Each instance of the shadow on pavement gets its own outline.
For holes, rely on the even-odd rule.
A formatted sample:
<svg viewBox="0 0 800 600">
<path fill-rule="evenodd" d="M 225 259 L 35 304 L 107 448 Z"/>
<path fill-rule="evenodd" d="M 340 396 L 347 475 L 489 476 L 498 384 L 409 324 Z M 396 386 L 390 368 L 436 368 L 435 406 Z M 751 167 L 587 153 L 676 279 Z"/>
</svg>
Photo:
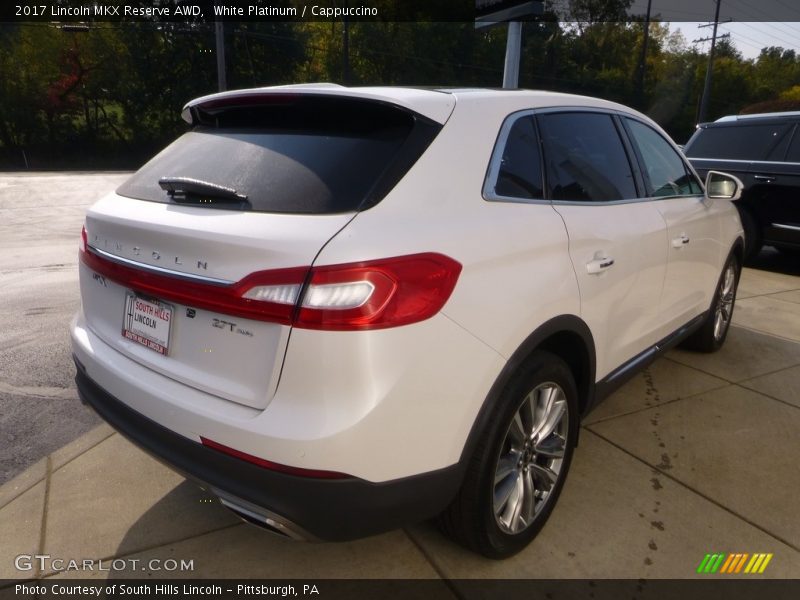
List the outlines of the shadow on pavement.
<svg viewBox="0 0 800 600">
<path fill-rule="evenodd" d="M 758 255 L 749 261 L 745 266 L 756 269 L 790 275 L 800 276 L 800 251 L 795 255 L 779 251 L 772 247 L 765 247 Z"/>
</svg>

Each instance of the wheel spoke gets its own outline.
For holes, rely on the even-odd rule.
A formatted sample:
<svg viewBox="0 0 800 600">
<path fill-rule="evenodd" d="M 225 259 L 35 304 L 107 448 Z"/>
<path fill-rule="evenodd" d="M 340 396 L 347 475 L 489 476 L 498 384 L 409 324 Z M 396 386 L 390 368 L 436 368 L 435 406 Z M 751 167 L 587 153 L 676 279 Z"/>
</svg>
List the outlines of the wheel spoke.
<svg viewBox="0 0 800 600">
<path fill-rule="evenodd" d="M 518 445 L 510 444 L 514 447 L 521 447 L 527 439 L 527 435 L 519 412 L 513 418 L 509 431 L 507 439 L 510 438 Z"/>
<path fill-rule="evenodd" d="M 524 502 L 525 495 L 524 490 L 524 481 L 521 472 L 516 479 L 514 491 L 509 503 L 511 510 L 508 522 L 513 532 L 520 530 L 520 524 L 519 522 Z"/>
<path fill-rule="evenodd" d="M 722 333 L 724 322 L 724 318 L 721 309 L 718 309 L 716 312 L 714 326 L 714 338 L 719 339 Z"/>
<path fill-rule="evenodd" d="M 514 476 L 506 477 L 499 485 L 495 486 L 494 495 L 494 510 L 496 515 L 500 515 L 503 509 L 508 503 L 510 498 L 516 487 L 518 476 L 515 474 Z"/>
<path fill-rule="evenodd" d="M 549 467 L 532 463 L 530 466 L 535 478 L 542 484 L 544 491 L 548 492 L 552 489 L 556 482 L 559 475 Z"/>
<path fill-rule="evenodd" d="M 526 437 L 530 438 L 531 433 L 535 431 L 537 424 L 537 419 L 540 418 L 540 412 L 537 408 L 537 395 L 534 391 L 529 394 L 521 407 L 519 412 L 525 425 Z"/>
<path fill-rule="evenodd" d="M 732 294 L 735 280 L 735 276 L 733 267 L 729 266 L 726 270 L 723 285 L 721 292 L 721 297 L 725 298 Z"/>
<path fill-rule="evenodd" d="M 501 522 L 505 524 L 512 532 L 516 532 L 518 525 L 516 522 L 520 514 L 522 508 L 524 493 L 523 479 L 521 473 L 517 473 L 515 477 L 509 478 L 508 495 L 505 502 L 499 505 L 495 502 L 495 512 L 499 517 Z"/>
<path fill-rule="evenodd" d="M 560 436 L 555 434 L 552 434 L 544 439 L 537 442 L 534 448 L 536 454 L 552 458 L 563 458 L 564 456 L 566 445 L 566 440 Z"/>
<path fill-rule="evenodd" d="M 536 511 L 536 491 L 532 471 L 528 470 L 523 473 L 523 486 L 524 500 L 521 517 L 523 526 L 527 526 L 532 522 Z"/>
<path fill-rule="evenodd" d="M 538 394 L 536 394 L 534 400 L 538 406 L 536 413 L 537 418 L 533 423 L 532 432 L 533 438 L 540 434 L 541 430 L 546 424 L 549 416 L 553 409 L 553 405 L 558 395 L 558 389 L 554 386 L 548 386 L 539 389 Z M 531 393 L 531 398 L 535 395 Z"/>
<path fill-rule="evenodd" d="M 535 432 L 534 441 L 543 440 L 550 436 L 560 424 L 566 413 L 566 399 L 560 398 L 550 403 L 550 409 L 541 427 Z"/>
<path fill-rule="evenodd" d="M 500 458 L 495 475 L 495 486 L 516 470 L 519 459 L 519 454 L 515 452 L 510 452 L 510 453 Z"/>
</svg>

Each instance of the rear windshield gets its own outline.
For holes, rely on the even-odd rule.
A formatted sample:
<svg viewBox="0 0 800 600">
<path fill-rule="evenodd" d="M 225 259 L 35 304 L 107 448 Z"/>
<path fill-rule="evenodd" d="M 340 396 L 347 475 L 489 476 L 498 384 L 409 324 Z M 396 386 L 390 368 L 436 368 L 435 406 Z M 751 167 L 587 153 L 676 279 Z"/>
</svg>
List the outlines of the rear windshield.
<svg viewBox="0 0 800 600">
<path fill-rule="evenodd" d="M 434 137 L 438 127 L 418 116 L 392 106 L 363 101 L 301 97 L 259 106 L 235 106 L 197 115 L 201 124 L 179 138 L 146 164 L 116 191 L 119 195 L 148 201 L 173 202 L 172 198 L 159 184 L 160 178 L 188 178 L 231 189 L 248 199 L 240 208 L 261 212 L 327 214 L 355 211 L 376 204 L 412 165 Z M 197 205 L 212 208 L 231 208 L 225 203 L 196 197 Z M 191 204 L 191 198 L 181 203 Z"/>
<path fill-rule="evenodd" d="M 766 160 L 771 156 L 772 152 L 784 139 L 791 126 L 789 123 L 767 125 L 759 124 L 747 125 L 737 124 L 712 126 L 699 130 L 686 146 L 684 151 L 687 156 L 694 158 L 714 158 L 734 160 Z"/>
</svg>

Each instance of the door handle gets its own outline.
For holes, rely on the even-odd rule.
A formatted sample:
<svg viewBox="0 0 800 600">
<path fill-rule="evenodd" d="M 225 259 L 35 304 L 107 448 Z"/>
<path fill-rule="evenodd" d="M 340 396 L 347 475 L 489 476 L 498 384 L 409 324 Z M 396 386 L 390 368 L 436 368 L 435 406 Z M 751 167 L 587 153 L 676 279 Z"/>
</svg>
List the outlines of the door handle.
<svg viewBox="0 0 800 600">
<path fill-rule="evenodd" d="M 590 274 L 600 274 L 614 265 L 615 263 L 614 258 L 604 257 L 602 258 L 596 258 L 586 263 L 587 271 Z"/>
<path fill-rule="evenodd" d="M 754 179 L 757 181 L 766 183 L 770 183 L 775 182 L 777 178 L 775 176 L 759 175 L 754 175 Z"/>
<path fill-rule="evenodd" d="M 681 234 L 679 237 L 673 238 L 671 243 L 673 248 L 680 248 L 689 243 L 691 239 L 685 234 Z"/>
</svg>

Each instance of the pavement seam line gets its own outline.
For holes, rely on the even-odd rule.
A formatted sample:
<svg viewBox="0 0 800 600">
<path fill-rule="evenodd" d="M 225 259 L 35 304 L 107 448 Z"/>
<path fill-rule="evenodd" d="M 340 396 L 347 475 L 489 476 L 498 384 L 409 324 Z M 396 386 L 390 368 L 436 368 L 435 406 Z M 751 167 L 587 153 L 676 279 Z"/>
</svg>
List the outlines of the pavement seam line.
<svg viewBox="0 0 800 600">
<path fill-rule="evenodd" d="M 800 406 L 798 406 L 789 402 L 766 393 L 760 390 L 754 389 L 743 384 L 748 381 L 752 381 L 752 379 L 733 385 L 747 391 L 755 393 L 788 406 L 797 410 L 800 410 Z M 789 369 L 796 368 L 794 367 L 789 367 Z"/>
<path fill-rule="evenodd" d="M 55 471 L 61 470 L 72 462 L 81 457 L 85 454 L 92 450 L 110 438 L 118 433 L 116 430 L 112 430 L 109 434 L 90 446 L 85 449 L 59 466 Z"/>
<path fill-rule="evenodd" d="M 775 370 L 756 375 L 751 376 L 744 379 L 736 380 L 730 380 L 718 375 L 703 370 L 696 367 L 692 367 L 669 357 L 662 357 L 679 365 L 694 369 L 704 374 L 723 380 L 730 384 L 737 385 L 743 382 L 758 378 L 772 375 L 780 372 L 784 370 L 794 368 L 800 365 L 800 363 L 796 363 L 790 364 Z"/>
<path fill-rule="evenodd" d="M 465 598 L 454 585 L 449 577 L 445 575 L 438 565 L 433 560 L 429 552 L 424 547 L 405 527 L 401 529 L 406 536 L 422 555 L 442 581 L 450 591 L 454 597 L 460 600 L 465 600 Z"/>
<path fill-rule="evenodd" d="M 52 471 L 55 472 L 61 469 L 98 445 L 117 433 L 114 429 L 108 435 L 70 459 Z M 0 511 L 23 494 L 33 488 L 33 487 L 47 478 L 47 471 L 44 476 L 32 482 L 29 486 L 22 489 L 8 500 L 0 505 Z M 12 480 L 3 484 L 0 487 L 10 484 Z M 17 476 L 21 475 L 31 468 L 30 467 Z M 44 458 L 48 460 L 50 455 Z"/>
<path fill-rule="evenodd" d="M 800 288 L 794 288 L 796 289 L 785 290 L 768 293 L 757 297 L 769 297 L 774 296 L 780 294 L 794 292 L 800 292 Z M 790 300 L 785 300 L 781 298 L 772 298 L 778 300 L 792 304 L 796 304 L 798 303 Z M 748 298 L 743 298 L 746 299 Z"/>
<path fill-rule="evenodd" d="M 693 369 L 697 371 L 706 375 L 714 377 L 725 381 L 728 385 L 737 383 L 728 379 L 722 376 L 713 374 L 709 372 L 699 368 L 695 366 L 690 366 L 683 363 L 668 356 L 664 356 L 663 359 L 669 360 L 677 365 Z"/>
<path fill-rule="evenodd" d="M 51 455 L 47 455 L 46 460 L 45 487 L 41 520 L 38 553 L 39 555 L 43 555 L 46 541 L 46 530 L 48 511 L 49 499 L 51 483 L 52 467 Z M 41 576 L 41 569 L 38 563 L 33 576 L 38 580 Z"/>
<path fill-rule="evenodd" d="M 788 369 L 792 369 L 800 366 L 800 363 L 796 363 L 777 369 L 773 371 L 770 371 L 744 379 L 735 381 L 730 383 L 735 385 L 739 385 L 744 382 L 763 377 L 766 377 L 774 375 Z"/>
<path fill-rule="evenodd" d="M 612 441 L 601 434 L 588 428 L 585 428 L 592 434 L 636 460 L 669 479 L 678 485 L 690 491 L 738 519 L 742 521 L 799 553 L 800 549 L 796 545 L 774 533 L 755 523 L 746 517 L 725 506 L 717 501 L 665 471 L 637 456 L 630 451 Z"/>
<path fill-rule="evenodd" d="M 796 344 L 800 344 L 800 340 L 793 338 L 784 337 L 773 333 L 762 330 L 749 327 L 740 323 L 736 323 L 732 322 L 731 325 L 748 331 L 762 335 L 768 336 L 784 341 L 790 342 Z"/>
<path fill-rule="evenodd" d="M 628 412 L 605 417 L 582 426 L 585 428 L 609 421 L 614 419 L 636 414 L 660 407 L 666 406 L 679 401 L 693 399 L 704 394 L 720 390 L 738 385 L 732 382 L 727 382 L 727 380 L 721 380 L 725 381 L 724 385 L 720 385 L 709 389 L 686 396 L 681 396 L 673 399 L 649 406 L 642 407 Z"/>
<path fill-rule="evenodd" d="M 238 522 L 211 530 L 177 539 L 164 542 L 151 546 L 135 550 L 126 554 L 118 555 L 111 555 L 93 560 L 101 562 L 109 562 L 118 559 L 126 559 L 137 554 L 154 550 L 175 544 L 182 543 L 189 540 L 233 528 L 246 526 L 249 524 L 242 522 Z M 58 575 L 66 571 L 52 571 L 41 575 L 40 580 Z"/>
<path fill-rule="evenodd" d="M 46 472 L 43 476 L 30 483 L 30 485 L 22 489 L 7 501 L 1 504 L 0 505 L 0 510 L 4 509 L 5 507 L 38 484 L 46 479 Z M 15 478 L 25 473 L 28 469 L 17 476 Z M 10 484 L 12 480 L 3 485 Z"/>
<path fill-rule="evenodd" d="M 691 400 L 713 392 L 719 391 L 729 387 L 736 387 L 749 392 L 755 393 L 771 400 L 777 401 L 792 408 L 800 410 L 800 406 L 791 403 L 766 393 L 760 390 L 749 387 L 743 384 L 749 381 L 778 374 L 784 371 L 796 368 L 800 365 L 794 365 L 780 370 L 761 375 L 739 382 L 726 382 L 726 384 L 693 394 L 689 396 L 681 397 L 650 406 L 643 407 L 632 411 L 602 418 L 581 426 L 585 429 L 594 425 L 598 425 L 619 418 L 625 417 L 668 405 L 683 400 Z"/>
</svg>

